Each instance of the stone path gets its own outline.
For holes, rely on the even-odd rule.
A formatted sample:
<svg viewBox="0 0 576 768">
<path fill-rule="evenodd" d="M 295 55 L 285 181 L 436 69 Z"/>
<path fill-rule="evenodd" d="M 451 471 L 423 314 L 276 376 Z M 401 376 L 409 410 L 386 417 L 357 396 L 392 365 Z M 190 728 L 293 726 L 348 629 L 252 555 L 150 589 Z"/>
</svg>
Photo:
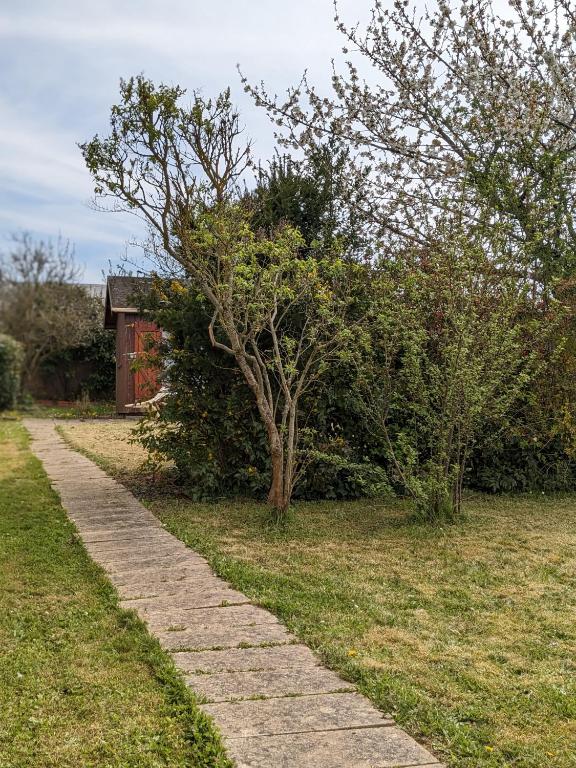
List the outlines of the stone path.
<svg viewBox="0 0 576 768">
<path fill-rule="evenodd" d="M 92 558 L 105 569 L 122 598 L 123 607 L 133 609 L 170 653 L 190 686 L 206 701 L 202 708 L 213 717 L 238 768 L 401 768 L 431 766 L 442 768 L 436 759 L 337 675 L 323 667 L 309 649 L 296 641 L 271 613 L 250 603 L 248 598 L 214 575 L 205 560 L 166 531 L 155 516 L 140 504 L 130 492 L 86 458 L 69 448 L 56 432 L 52 420 L 25 420 L 25 425 L 33 437 L 32 450 L 41 461 Z"/>
</svg>

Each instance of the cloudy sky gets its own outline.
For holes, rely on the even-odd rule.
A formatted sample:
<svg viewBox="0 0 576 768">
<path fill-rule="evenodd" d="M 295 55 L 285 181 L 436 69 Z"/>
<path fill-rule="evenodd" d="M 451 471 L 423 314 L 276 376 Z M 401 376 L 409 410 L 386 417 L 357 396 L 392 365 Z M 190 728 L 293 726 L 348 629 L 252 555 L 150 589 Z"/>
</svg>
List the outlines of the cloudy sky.
<svg viewBox="0 0 576 768">
<path fill-rule="evenodd" d="M 249 134 L 255 138 L 255 153 L 266 158 L 272 151 L 272 129 L 264 113 L 254 107 L 241 88 L 235 65 L 239 63 L 251 81 L 264 80 L 272 91 L 280 92 L 297 81 L 306 68 L 314 82 L 328 90 L 332 57 L 338 58 L 342 42 L 334 27 L 332 0 L 189 0 L 102 0 L 96 3 L 85 0 L 11 0 L 0 5 L 0 249 L 7 249 L 10 233 L 26 228 L 39 237 L 63 235 L 75 242 L 78 261 L 85 265 L 85 281 L 101 281 L 102 271 L 121 260 L 127 243 L 141 236 L 138 223 L 130 217 L 98 212 L 90 208 L 91 183 L 76 145 L 98 132 L 105 133 L 110 105 L 116 101 L 119 78 L 143 72 L 157 82 L 174 83 L 212 95 L 230 84 Z M 371 0 L 342 0 L 342 14 L 349 22 L 365 16 Z"/>
</svg>

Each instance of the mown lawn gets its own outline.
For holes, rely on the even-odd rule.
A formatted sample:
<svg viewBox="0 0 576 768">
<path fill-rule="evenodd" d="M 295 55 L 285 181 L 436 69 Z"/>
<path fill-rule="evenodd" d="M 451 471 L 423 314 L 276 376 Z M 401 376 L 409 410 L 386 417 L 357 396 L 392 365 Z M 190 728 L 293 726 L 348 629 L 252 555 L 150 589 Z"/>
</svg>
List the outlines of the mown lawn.
<svg viewBox="0 0 576 768">
<path fill-rule="evenodd" d="M 113 588 L 79 543 L 39 463 L 29 453 L 25 430 L 15 421 L 0 421 L 0 767 L 5 768 L 169 768 L 228 766 L 216 736 L 198 709 L 170 660 L 131 613 L 119 609 Z"/>
<path fill-rule="evenodd" d="M 576 498 L 535 496 L 510 498 L 476 497 L 467 500 L 467 520 L 456 526 L 434 528 L 413 524 L 403 502 L 303 503 L 296 505 L 290 524 L 283 532 L 266 526 L 264 506 L 248 502 L 196 503 L 149 493 L 148 504 L 176 535 L 208 556 L 217 572 L 280 616 L 297 635 L 320 652 L 328 664 L 355 682 L 382 710 L 392 713 L 409 732 L 426 743 L 452 768 L 575 768 L 576 757 Z M 123 469 L 121 457 L 131 427 L 115 428 L 114 439 L 102 439 L 104 425 L 63 425 L 68 438 L 138 487 L 136 454 L 131 454 L 131 470 Z"/>
<path fill-rule="evenodd" d="M 114 402 L 96 402 L 77 400 L 77 401 L 65 403 L 35 402 L 31 402 L 22 412 L 25 416 L 33 418 L 81 419 L 105 418 L 108 419 L 116 417 L 116 406 Z"/>
</svg>

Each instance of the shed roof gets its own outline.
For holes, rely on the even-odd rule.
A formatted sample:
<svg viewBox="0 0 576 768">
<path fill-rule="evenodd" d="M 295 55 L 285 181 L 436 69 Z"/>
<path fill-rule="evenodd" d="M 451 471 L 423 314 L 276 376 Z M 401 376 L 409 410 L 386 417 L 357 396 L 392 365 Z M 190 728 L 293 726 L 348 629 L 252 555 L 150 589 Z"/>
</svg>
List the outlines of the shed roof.
<svg viewBox="0 0 576 768">
<path fill-rule="evenodd" d="M 111 276 L 107 277 L 106 296 L 105 327 L 110 328 L 115 327 L 116 321 L 114 315 L 120 313 L 129 313 L 134 314 L 140 311 L 138 306 L 135 306 L 138 295 L 146 294 L 150 289 L 152 283 L 152 279 L 148 277 L 132 276 L 123 276 Z"/>
</svg>

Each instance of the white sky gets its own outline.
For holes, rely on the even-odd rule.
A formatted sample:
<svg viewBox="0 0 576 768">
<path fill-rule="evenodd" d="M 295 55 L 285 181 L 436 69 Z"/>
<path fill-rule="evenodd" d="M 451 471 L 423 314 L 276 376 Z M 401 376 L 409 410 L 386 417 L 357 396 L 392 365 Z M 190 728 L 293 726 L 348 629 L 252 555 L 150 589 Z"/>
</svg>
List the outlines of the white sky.
<svg viewBox="0 0 576 768">
<path fill-rule="evenodd" d="M 84 280 L 100 281 L 102 271 L 121 260 L 126 242 L 139 236 L 139 224 L 130 217 L 93 211 L 88 205 L 93 188 L 76 144 L 106 130 L 109 108 L 117 99 L 119 78 L 143 72 L 157 82 L 175 83 L 213 95 L 230 84 L 249 134 L 255 139 L 255 155 L 267 158 L 273 149 L 272 128 L 264 112 L 255 108 L 243 92 L 236 69 L 238 63 L 252 82 L 264 80 L 271 91 L 280 92 L 298 81 L 305 68 L 313 81 L 328 92 L 332 58 L 338 58 L 343 41 L 334 26 L 332 0 L 211 0 L 99 0 L 93 3 L 86 0 L 1 0 L 0 11 L 0 249 L 7 248 L 9 233 L 26 228 L 38 236 L 63 235 L 75 242 L 78 261 L 86 265 Z M 350 22 L 366 18 L 371 0 L 340 0 L 341 14 Z"/>
</svg>

